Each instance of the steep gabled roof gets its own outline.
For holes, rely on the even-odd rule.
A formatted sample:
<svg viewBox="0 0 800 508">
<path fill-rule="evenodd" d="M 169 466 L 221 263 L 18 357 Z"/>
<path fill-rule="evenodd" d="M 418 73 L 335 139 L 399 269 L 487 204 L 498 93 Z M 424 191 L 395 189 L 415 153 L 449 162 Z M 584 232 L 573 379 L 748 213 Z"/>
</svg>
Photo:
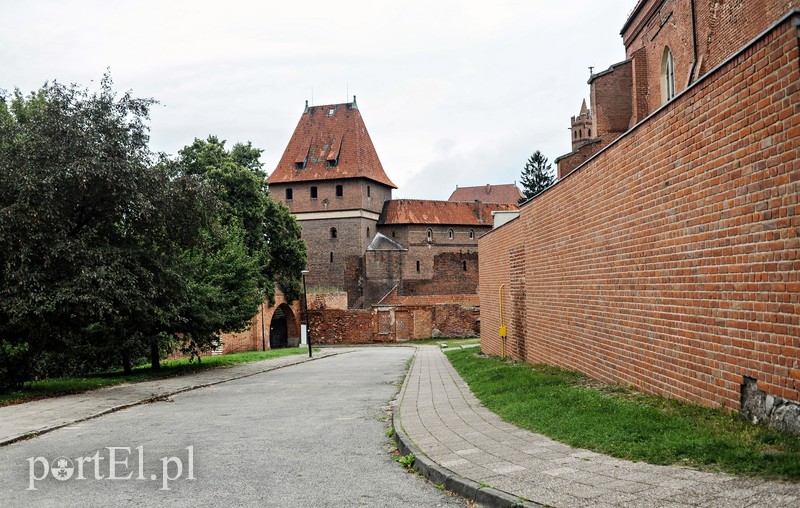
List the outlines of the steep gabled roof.
<svg viewBox="0 0 800 508">
<path fill-rule="evenodd" d="M 396 188 L 385 173 L 356 104 L 355 100 L 351 103 L 306 107 L 294 132 L 277 166 L 268 179 L 269 184 L 322 180 L 357 178 L 364 178 Z"/>
<path fill-rule="evenodd" d="M 498 204 L 482 203 L 478 201 L 467 202 L 400 199 L 385 202 L 378 224 L 383 225 L 395 224 L 456 225 L 492 226 L 493 222 L 492 211 L 501 210 L 515 210 L 519 207 L 515 204 Z"/>
<path fill-rule="evenodd" d="M 447 201 L 454 202 L 473 202 L 477 200 L 486 203 L 513 204 L 517 204 L 523 195 L 519 188 L 514 184 L 508 184 L 492 185 L 488 184 L 484 186 L 468 187 L 457 187 Z"/>
</svg>

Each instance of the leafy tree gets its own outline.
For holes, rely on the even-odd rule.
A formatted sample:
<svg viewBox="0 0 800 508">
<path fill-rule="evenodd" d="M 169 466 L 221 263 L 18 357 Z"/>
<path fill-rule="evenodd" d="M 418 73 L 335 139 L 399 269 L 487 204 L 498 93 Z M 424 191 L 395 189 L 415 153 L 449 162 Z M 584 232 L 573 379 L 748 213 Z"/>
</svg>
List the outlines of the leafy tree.
<svg viewBox="0 0 800 508">
<path fill-rule="evenodd" d="M 158 345 L 159 331 L 169 322 L 169 303 L 180 299 L 184 286 L 174 252 L 192 244 L 213 204 L 198 178 L 169 174 L 163 165 L 156 165 L 149 149 L 146 122 L 153 99 L 135 99 L 129 92 L 117 97 L 109 75 L 105 75 L 97 92 L 53 82 L 25 98 L 18 90 L 12 94 L 0 93 L 0 267 L 0 340 L 5 358 L 14 358 L 21 371 L 43 352 L 91 349 L 108 352 L 129 368 L 131 359 Z"/>
<path fill-rule="evenodd" d="M 548 159 L 537 149 L 532 155 L 526 163 L 521 175 L 521 183 L 523 187 L 523 197 L 519 199 L 521 203 L 529 199 L 543 191 L 556 182 L 551 170 L 551 164 L 548 163 Z"/>
</svg>

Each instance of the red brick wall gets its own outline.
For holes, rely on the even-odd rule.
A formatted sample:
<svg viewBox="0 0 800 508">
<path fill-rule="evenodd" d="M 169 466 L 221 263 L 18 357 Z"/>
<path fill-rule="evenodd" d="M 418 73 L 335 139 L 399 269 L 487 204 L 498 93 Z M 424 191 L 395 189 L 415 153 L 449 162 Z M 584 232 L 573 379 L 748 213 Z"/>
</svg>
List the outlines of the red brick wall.
<svg viewBox="0 0 800 508">
<path fill-rule="evenodd" d="M 614 65 L 607 71 L 597 74 L 590 80 L 591 86 L 591 107 L 594 115 L 597 132 L 594 136 L 604 138 L 608 144 L 629 128 L 632 115 L 632 83 L 633 78 L 631 61 L 626 61 Z"/>
<path fill-rule="evenodd" d="M 394 336 L 381 336 L 373 332 L 373 312 L 369 310 L 309 310 L 309 334 L 311 338 L 312 346 L 316 344 L 326 345 L 383 342 L 394 342 Z"/>
<path fill-rule="evenodd" d="M 632 386 L 670 397 L 738 409 L 743 375 L 757 379 L 761 390 L 796 401 L 800 400 L 800 108 L 800 56 L 795 19 L 790 19 L 735 57 L 559 183 L 523 207 L 519 218 L 479 239 L 482 347 L 488 354 L 499 354 L 499 289 L 503 285 L 503 315 L 513 356 L 579 370 L 598 380 Z M 520 249 L 524 249 L 524 271 L 518 263 Z M 518 280 L 524 276 L 524 293 Z M 521 343 L 524 353 L 514 350 Z"/>
<path fill-rule="evenodd" d="M 271 306 L 266 302 L 262 305 L 257 314 L 253 317 L 249 328 L 243 332 L 222 334 L 221 338 L 224 354 L 247 351 L 258 351 L 264 348 L 269 349 L 270 337 L 269 338 L 270 324 L 275 310 L 282 305 L 287 316 L 288 337 L 299 343 L 300 331 L 300 322 L 301 310 L 299 301 L 287 302 L 282 292 L 276 287 L 275 304 Z M 262 329 L 262 311 L 265 325 Z"/>
</svg>

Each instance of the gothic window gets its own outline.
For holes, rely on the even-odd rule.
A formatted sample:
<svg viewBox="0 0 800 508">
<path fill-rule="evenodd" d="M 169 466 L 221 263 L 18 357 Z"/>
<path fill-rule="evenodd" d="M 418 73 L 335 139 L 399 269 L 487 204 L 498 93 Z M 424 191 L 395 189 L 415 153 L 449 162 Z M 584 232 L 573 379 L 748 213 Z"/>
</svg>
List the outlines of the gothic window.
<svg viewBox="0 0 800 508">
<path fill-rule="evenodd" d="M 454 233 L 453 229 L 449 229 L 448 232 L 448 239 L 452 240 L 454 237 Z"/>
<path fill-rule="evenodd" d="M 336 185 L 335 192 L 336 197 L 340 197 L 339 198 L 343 197 L 343 186 L 341 185 Z"/>
<path fill-rule="evenodd" d="M 429 243 L 432 242 L 433 238 L 433 233 L 431 228 L 428 228 L 427 231 L 427 240 Z"/>
<path fill-rule="evenodd" d="M 331 239 L 336 239 L 337 237 L 337 229 L 334 227 L 333 226 L 330 230 L 330 235 Z"/>
<path fill-rule="evenodd" d="M 317 199 L 317 188 L 316 186 L 312 186 L 310 189 L 310 198 L 313 199 Z"/>
<path fill-rule="evenodd" d="M 469 232 L 469 238 L 470 240 L 474 239 L 474 230 L 470 229 Z"/>
<path fill-rule="evenodd" d="M 661 77 L 661 89 L 662 103 L 666 103 L 674 98 L 675 94 L 674 62 L 672 53 L 669 47 L 665 47 L 662 60 Z"/>
<path fill-rule="evenodd" d="M 286 201 L 291 201 L 293 198 L 293 191 L 291 188 L 287 188 L 285 192 L 285 197 Z"/>
</svg>

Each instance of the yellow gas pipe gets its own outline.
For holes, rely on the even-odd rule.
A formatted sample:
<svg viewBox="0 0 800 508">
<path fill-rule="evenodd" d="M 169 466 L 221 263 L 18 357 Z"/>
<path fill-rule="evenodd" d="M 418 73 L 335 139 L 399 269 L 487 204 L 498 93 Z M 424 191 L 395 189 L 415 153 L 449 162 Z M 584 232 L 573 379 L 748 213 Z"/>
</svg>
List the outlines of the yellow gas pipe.
<svg viewBox="0 0 800 508">
<path fill-rule="evenodd" d="M 500 323 L 499 334 L 501 341 L 501 355 L 504 360 L 506 356 L 505 349 L 506 351 L 506 342 L 507 332 L 506 328 L 504 324 L 503 311 L 503 306 L 502 291 L 505 284 L 501 284 L 499 288 L 499 305 Z"/>
</svg>

